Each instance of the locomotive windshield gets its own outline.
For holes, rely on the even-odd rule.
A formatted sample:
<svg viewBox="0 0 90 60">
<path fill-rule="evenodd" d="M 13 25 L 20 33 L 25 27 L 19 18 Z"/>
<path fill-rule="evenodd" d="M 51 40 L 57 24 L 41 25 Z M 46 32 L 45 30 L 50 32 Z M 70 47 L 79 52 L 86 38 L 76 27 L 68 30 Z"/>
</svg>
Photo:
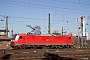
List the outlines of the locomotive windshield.
<svg viewBox="0 0 90 60">
<path fill-rule="evenodd" d="M 16 34 L 12 36 L 12 39 L 15 39 L 17 35 Z"/>
</svg>

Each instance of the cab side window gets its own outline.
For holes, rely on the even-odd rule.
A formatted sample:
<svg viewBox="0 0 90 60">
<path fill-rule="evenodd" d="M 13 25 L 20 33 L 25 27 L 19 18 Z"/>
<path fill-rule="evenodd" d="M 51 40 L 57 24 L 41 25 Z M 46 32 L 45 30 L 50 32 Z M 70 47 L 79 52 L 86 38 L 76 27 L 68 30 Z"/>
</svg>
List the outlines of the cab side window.
<svg viewBox="0 0 90 60">
<path fill-rule="evenodd" d="M 18 37 L 21 39 L 22 39 L 22 36 Z"/>
<path fill-rule="evenodd" d="M 71 39 L 71 37 L 67 38 L 70 39 Z"/>
<path fill-rule="evenodd" d="M 72 38 L 70 37 L 66 38 L 69 40 Z"/>
</svg>

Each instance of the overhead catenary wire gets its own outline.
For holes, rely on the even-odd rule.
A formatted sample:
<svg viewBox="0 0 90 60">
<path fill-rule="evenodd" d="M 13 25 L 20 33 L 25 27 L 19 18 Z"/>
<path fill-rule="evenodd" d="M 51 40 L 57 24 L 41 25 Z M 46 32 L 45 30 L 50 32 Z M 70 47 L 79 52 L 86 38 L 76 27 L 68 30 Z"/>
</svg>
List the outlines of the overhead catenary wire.
<svg viewBox="0 0 90 60">
<path fill-rule="evenodd" d="M 43 20 L 48 20 L 46 19 L 34 18 L 24 17 L 20 17 L 12 16 L 8 16 L 11 18 L 15 18 L 26 19 L 32 19 Z M 6 16 L 1 15 L 0 16 L 4 17 Z"/>
<path fill-rule="evenodd" d="M 16 3 L 30 4 L 31 3 L 17 2 L 17 1 L 12 1 L 12 2 L 16 2 Z M 60 1 L 60 2 L 64 2 L 64 1 Z M 10 0 L 8 0 L 9 1 L 11 2 Z M 76 11 L 75 13 L 77 13 Z M 82 13 L 83 15 L 84 13 Z M 7 0 L 6 0 L 7 1 Z M 67 2 L 68 3 L 68 2 Z M 21 5 L 21 4 L 20 5 Z M 42 5 L 43 6 L 43 5 Z M 66 11 L 65 12 L 66 12 Z M 86 11 L 87 12 L 87 11 Z M 40 19 L 39 20 L 40 20 Z"/>
<path fill-rule="evenodd" d="M 74 2 L 63 1 L 57 0 L 50 0 L 53 1 L 64 2 L 69 3 L 80 4 L 84 5 L 89 6 L 90 4 L 81 3 L 80 0 L 78 3 Z"/>
<path fill-rule="evenodd" d="M 26 4 L 30 4 L 31 3 L 26 3 L 22 2 L 12 1 L 8 0 L 8 1 L 13 2 Z M 32 18 L 20 17 L 14 17 L 17 18 L 21 18 L 30 19 Z M 52 7 L 54 6 L 49 6 L 43 5 L 39 5 L 40 6 Z M 32 4 L 34 5 L 38 5 L 38 4 Z M 38 20 L 43 20 L 41 19 L 36 19 Z M 61 2 L 65 2 L 63 1 L 61 1 Z M 57 6 L 56 8 L 58 8 Z M 12 17 L 11 15 L 10 17 Z M 37 18 L 33 18 L 35 19 Z M 54 1 L 55 0 L 53 0 L 53 1 Z M 67 1 L 67 3 L 68 3 L 68 2 Z M 70 3 L 70 2 L 69 1 L 69 3 Z M 55 8 L 56 7 L 54 7 L 54 8 Z M 60 2 L 60 1 L 59 1 L 59 2 Z"/>
<path fill-rule="evenodd" d="M 17 18 L 26 19 L 37 20 L 41 20 L 38 22 L 41 23 L 45 23 L 45 20 L 48 20 L 46 19 L 34 18 L 24 17 L 20 17 L 12 16 L 8 16 L 11 18 Z M 65 21 L 61 20 L 59 21 L 62 21 L 58 23 L 56 22 L 53 23 L 52 21 L 51 24 L 59 24 L 63 23 L 67 24 L 67 22 L 68 21 L 68 23 L 70 23 L 67 25 L 71 25 L 70 22 L 75 23 L 77 22 L 75 21 L 69 21 L 67 19 L 67 21 L 65 19 Z M 31 22 L 26 20 L 25 21 L 15 20 L 10 20 L 9 18 L 9 21 L 13 21 L 18 23 L 23 22 Z M 5 15 L 0 15 L 1 17 L 5 17 Z M 39 22 L 41 21 L 43 21 L 43 22 Z M 51 20 L 53 21 L 52 18 Z M 34 23 L 33 21 L 32 23 Z M 56 20 L 56 19 L 55 18 L 55 20 Z"/>
<path fill-rule="evenodd" d="M 75 10 L 75 11 L 85 11 L 85 12 L 90 12 L 85 10 L 78 10 L 77 8 L 76 10 L 75 9 L 71 9 L 66 7 L 64 9 L 63 7 L 47 6 L 47 5 L 31 4 L 31 3 L 28 4 L 23 2 L 19 2 L 19 3 L 16 2 L 16 3 L 14 2 L 15 5 L 21 5 L 22 6 L 23 5 L 23 6 L 34 7 L 34 8 L 48 9 L 48 10 L 63 11 L 63 10 L 66 10 L 66 11 L 63 12 L 67 12 L 67 9 L 69 10 Z M 22 25 L 22 22 L 29 22 L 29 21 L 20 21 L 19 18 L 21 19 L 28 19 L 30 20 L 33 19 L 33 20 L 40 20 L 41 21 L 41 20 L 47 20 L 47 19 L 40 19 L 41 18 L 19 17 L 17 16 L 17 17 L 14 16 L 9 16 L 10 18 L 18 18 L 17 20 L 19 21 L 13 20 L 17 22 L 15 24 Z M 57 25 L 63 23 L 62 21 L 61 23 L 51 23 L 51 24 L 54 24 Z M 13 4 L 12 2 L 5 2 L 9 4 Z M 81 14 L 87 14 L 88 15 L 88 13 L 81 12 Z M 76 12 L 71 12 L 72 13 L 80 14 Z M 66 21 L 64 24 L 61 25 L 67 25 Z M 34 22 L 30 22 L 34 24 Z M 54 9 L 54 8 L 57 8 L 57 9 Z M 60 9 L 63 9 L 63 10 L 60 10 Z M 39 22 L 39 23 L 42 23 L 42 22 Z M 68 25 L 71 25 L 71 24 L 68 24 Z M 75 25 L 72 25 L 72 26 L 75 26 Z M 69 13 L 70 11 L 68 11 Z M 3 18 L 4 16 L 2 16 Z M 45 23 L 44 21 L 43 23 Z M 14 0 L 11 1 L 14 1 Z M 11 21 L 11 20 L 8 20 Z M 50 8 L 49 8 L 50 7 Z M 44 24 L 43 24 L 44 25 Z"/>
<path fill-rule="evenodd" d="M 11 21 L 15 21 L 26 22 L 24 21 L 28 22 L 28 20 L 22 21 L 19 20 L 19 19 L 25 19 L 34 20 L 38 20 L 46 22 L 44 21 L 48 19 L 35 18 L 26 17 L 16 16 L 9 16 L 9 18 L 16 18 L 17 19 L 18 18 L 18 20 L 14 20 L 10 19 L 8 20 Z M 59 20 L 62 22 L 67 22 L 68 21 L 69 22 L 68 20 Z M 72 18 L 75 20 L 71 21 L 70 22 L 75 22 L 76 22 L 75 18 Z M 5 17 L 5 15 L 0 15 L 1 17 Z M 56 19 L 50 19 L 53 21 L 54 20 L 58 20 Z"/>
<path fill-rule="evenodd" d="M 71 4 L 82 5 L 84 6 L 82 7 L 86 7 L 88 6 L 89 8 L 90 6 L 89 7 L 90 4 L 86 4 L 80 2 L 80 0 L 79 1 L 78 3 L 74 2 L 63 1 L 59 0 L 52 0 L 49 2 L 48 0 L 48 2 L 45 0 L 39 0 L 37 1 L 43 2 L 55 4 L 59 4 L 62 2 L 68 4 L 66 3 Z M 73 6 L 75 5 L 71 5 Z M 82 6 L 80 6 L 81 8 Z M 59 3 L 57 3 L 57 2 L 58 2 Z"/>
<path fill-rule="evenodd" d="M 70 10 L 83 11 L 88 12 L 90 11 L 83 10 L 73 9 L 60 7 L 49 6 L 36 4 L 26 3 L 22 2 L 12 1 L 8 0 L 7 2 L 7 0 L 2 3 L 8 3 L 9 1 L 9 4 L 12 4 L 25 6 L 37 8 L 46 9 L 58 11 L 68 12 L 73 13 L 79 14 L 80 12 L 79 13 L 75 12 L 67 11 L 59 10 L 61 9 Z M 57 8 L 61 8 L 59 9 L 51 9 L 48 7 Z M 81 14 L 87 14 L 82 12 L 81 12 Z M 32 5 L 37 5 L 35 6 L 30 6 Z M 2 1 L 1 0 L 1 2 L 2 2 Z M 45 7 L 42 7 L 43 6 Z"/>
<path fill-rule="evenodd" d="M 20 20 L 12 20 L 11 18 L 31 19 L 31 20 L 40 20 L 40 21 L 43 21 L 43 22 L 41 22 L 41 23 L 47 22 L 47 21 L 44 21 L 48 19 L 40 19 L 40 18 L 29 18 L 29 17 L 16 17 L 16 16 L 9 16 L 10 19 L 9 19 L 9 21 L 19 22 L 20 23 L 20 22 L 31 22 L 28 20 L 23 21 L 22 20 L 20 21 Z M 63 21 L 62 19 L 61 22 L 58 23 L 55 23 L 55 22 L 53 23 L 52 21 L 51 24 L 60 24 L 64 22 L 67 23 L 67 21 Z M 71 21 L 68 21 L 68 23 L 71 22 Z M 1 16 L 3 17 L 3 15 L 0 15 Z M 52 19 L 51 20 L 53 21 Z M 73 24 L 73 21 L 72 21 Z M 56 19 L 55 19 L 56 20 Z M 34 23 L 34 22 L 33 22 Z M 40 23 L 40 22 L 39 23 Z"/>
<path fill-rule="evenodd" d="M 28 23 L 22 23 L 25 22 L 29 22 L 33 24 L 35 24 L 35 22 L 25 21 L 16 21 L 12 22 L 9 22 L 9 25 L 12 25 L 12 23 L 20 25 L 25 24 L 26 25 Z M 64 23 L 60 22 L 61 23 L 52 23 L 50 24 L 57 25 L 68 25 L 66 24 L 68 23 Z M 43 25 L 46 25 L 48 23 L 46 22 L 37 22 Z M 77 25 L 68 24 L 70 26 L 75 26 Z M 4 24 L 2 23 L 0 23 L 0 24 Z"/>
<path fill-rule="evenodd" d="M 63 8 L 63 7 L 55 7 L 55 6 L 40 5 L 40 4 L 31 4 L 31 3 L 17 2 L 17 1 L 10 1 L 10 0 L 6 0 L 10 2 L 16 2 L 17 3 L 25 4 L 29 6 L 29 5 L 45 6 L 45 7 L 52 7 L 53 8 L 69 9 L 69 10 L 85 11 L 85 10 L 71 9 L 66 7 L 66 8 Z M 90 12 L 90 11 L 86 11 L 86 12 Z M 28 4 L 30 4 L 28 5 Z"/>
<path fill-rule="evenodd" d="M 58 0 L 52 0 L 51 1 L 51 3 L 55 3 L 56 5 L 57 3 L 56 4 L 55 1 L 59 2 L 69 3 L 72 4 L 70 3 L 76 4 L 80 4 L 84 5 L 89 6 L 90 4 L 81 3 L 80 0 L 78 3 L 74 2 L 62 1 Z M 12 0 L 7 0 L 7 1 L 20 3 L 27 4 L 32 4 L 29 2 L 30 3 L 19 2 Z M 42 1 L 45 2 L 46 2 L 46 1 Z M 38 1 L 39 1 L 40 0 L 38 0 Z M 52 2 L 53 1 L 54 1 L 54 2 Z M 33 3 L 33 5 L 34 5 L 34 4 Z M 35 5 L 36 5 L 36 4 L 35 3 Z M 47 2 L 47 3 L 48 3 L 48 2 Z M 50 3 L 50 2 L 49 2 L 49 3 Z"/>
</svg>

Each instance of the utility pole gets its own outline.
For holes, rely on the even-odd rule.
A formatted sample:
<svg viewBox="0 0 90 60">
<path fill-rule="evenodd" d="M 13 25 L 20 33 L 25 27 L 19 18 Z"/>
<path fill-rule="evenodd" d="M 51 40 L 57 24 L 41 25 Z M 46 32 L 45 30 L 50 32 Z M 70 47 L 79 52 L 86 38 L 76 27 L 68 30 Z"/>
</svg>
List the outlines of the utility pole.
<svg viewBox="0 0 90 60">
<path fill-rule="evenodd" d="M 13 22 L 12 24 L 12 28 L 11 32 L 12 34 L 11 35 L 13 36 Z"/>
<path fill-rule="evenodd" d="M 79 24 L 79 22 L 78 25 L 78 41 L 77 45 L 80 49 L 80 38 L 79 40 L 80 36 L 79 29 L 80 29 Z M 78 18 L 77 17 L 77 22 L 78 22 Z"/>
<path fill-rule="evenodd" d="M 62 28 L 62 36 L 63 34 L 63 26 Z"/>
<path fill-rule="evenodd" d="M 6 36 L 8 39 L 8 16 L 6 16 Z"/>
<path fill-rule="evenodd" d="M 50 12 L 48 15 L 48 34 L 50 34 L 51 33 L 50 28 Z"/>
<path fill-rule="evenodd" d="M 85 30 L 85 44 L 84 42 L 86 48 L 86 39 L 87 41 L 86 36 L 86 27 Z"/>
<path fill-rule="evenodd" d="M 81 27 L 82 37 L 82 49 L 84 45 L 83 44 L 84 43 L 83 38 L 83 16 L 79 18 L 81 18 Z"/>
<path fill-rule="evenodd" d="M 65 30 L 67 30 L 63 28 L 63 27 L 62 25 L 62 35 L 65 35 L 63 34 L 64 32 L 66 36 L 67 31 L 63 31 Z"/>
</svg>

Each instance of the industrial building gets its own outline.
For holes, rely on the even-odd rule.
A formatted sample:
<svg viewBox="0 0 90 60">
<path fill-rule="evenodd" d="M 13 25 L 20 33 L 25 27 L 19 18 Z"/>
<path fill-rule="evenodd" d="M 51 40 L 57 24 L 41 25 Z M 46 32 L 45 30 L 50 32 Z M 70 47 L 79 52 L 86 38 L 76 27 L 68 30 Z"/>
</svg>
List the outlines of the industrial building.
<svg viewBox="0 0 90 60">
<path fill-rule="evenodd" d="M 8 38 L 6 34 L 6 30 L 0 30 L 0 49 L 9 49 L 10 47 L 10 42 L 11 38 Z"/>
</svg>

